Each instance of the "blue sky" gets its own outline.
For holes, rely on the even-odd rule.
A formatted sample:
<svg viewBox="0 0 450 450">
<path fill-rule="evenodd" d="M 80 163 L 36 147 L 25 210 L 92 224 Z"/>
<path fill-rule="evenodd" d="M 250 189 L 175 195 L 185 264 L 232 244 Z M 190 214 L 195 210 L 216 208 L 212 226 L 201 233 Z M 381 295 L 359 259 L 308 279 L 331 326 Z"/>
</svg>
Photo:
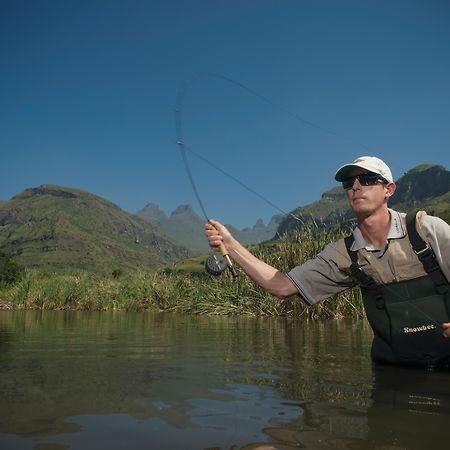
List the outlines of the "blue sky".
<svg viewBox="0 0 450 450">
<path fill-rule="evenodd" d="M 335 186 L 334 173 L 338 166 L 364 154 L 379 155 L 391 166 L 395 179 L 419 163 L 436 163 L 450 169 L 450 9 L 449 1 L 279 0 L 268 1 L 160 0 L 0 0 L 0 140 L 1 160 L 0 199 L 6 200 L 26 188 L 48 183 L 84 189 L 112 201 L 133 214 L 152 201 L 168 213 L 180 204 L 190 204 L 201 214 L 176 145 L 174 111 L 177 94 L 182 84 L 191 79 L 182 106 L 182 125 L 185 145 L 286 212 L 318 199 L 323 192 Z M 277 210 L 190 153 L 188 158 L 208 216 L 242 227 L 251 225 L 260 217 L 267 221 Z"/>
</svg>

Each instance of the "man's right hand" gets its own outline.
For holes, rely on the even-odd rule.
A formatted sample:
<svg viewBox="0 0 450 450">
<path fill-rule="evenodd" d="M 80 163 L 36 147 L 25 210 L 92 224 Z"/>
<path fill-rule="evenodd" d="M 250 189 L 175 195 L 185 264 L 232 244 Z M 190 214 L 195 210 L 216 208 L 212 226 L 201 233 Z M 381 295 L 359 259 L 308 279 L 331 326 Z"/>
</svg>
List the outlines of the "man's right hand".
<svg viewBox="0 0 450 450">
<path fill-rule="evenodd" d="M 214 220 L 210 219 L 204 226 L 205 233 L 208 240 L 209 245 L 214 249 L 218 249 L 223 242 L 226 246 L 226 242 L 229 242 L 232 238 L 230 233 L 225 226 L 218 222 Z"/>
</svg>

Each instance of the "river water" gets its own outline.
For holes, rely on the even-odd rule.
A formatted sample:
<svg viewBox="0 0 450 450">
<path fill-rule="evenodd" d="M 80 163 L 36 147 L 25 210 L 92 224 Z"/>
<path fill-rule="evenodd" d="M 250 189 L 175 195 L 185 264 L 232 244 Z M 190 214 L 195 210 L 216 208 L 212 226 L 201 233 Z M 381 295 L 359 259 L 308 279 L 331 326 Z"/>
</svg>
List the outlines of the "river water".
<svg viewBox="0 0 450 450">
<path fill-rule="evenodd" d="M 201 317 L 161 313 L 0 311 L 0 450 L 60 450 L 64 449 L 91 450 L 207 449 L 211 450 L 262 449 L 428 449 L 449 448 L 447 431 L 450 424 L 450 373 L 372 366 L 369 356 L 372 334 L 365 321 L 315 321 L 305 322 L 279 319 L 238 317 Z"/>
</svg>

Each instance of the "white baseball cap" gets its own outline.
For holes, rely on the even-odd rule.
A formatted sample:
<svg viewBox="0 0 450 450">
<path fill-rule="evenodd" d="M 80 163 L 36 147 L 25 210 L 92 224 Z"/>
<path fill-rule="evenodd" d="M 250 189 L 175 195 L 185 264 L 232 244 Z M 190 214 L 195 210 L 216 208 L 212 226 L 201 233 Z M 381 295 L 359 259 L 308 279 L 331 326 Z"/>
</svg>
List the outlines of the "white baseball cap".
<svg viewBox="0 0 450 450">
<path fill-rule="evenodd" d="M 348 178 L 351 172 L 355 168 L 361 168 L 366 170 L 369 172 L 380 175 L 382 178 L 388 182 L 393 182 L 393 179 L 391 171 L 384 161 L 376 157 L 370 156 L 364 156 L 356 158 L 352 163 L 344 165 L 338 169 L 335 175 L 335 180 L 341 182 Z"/>
</svg>

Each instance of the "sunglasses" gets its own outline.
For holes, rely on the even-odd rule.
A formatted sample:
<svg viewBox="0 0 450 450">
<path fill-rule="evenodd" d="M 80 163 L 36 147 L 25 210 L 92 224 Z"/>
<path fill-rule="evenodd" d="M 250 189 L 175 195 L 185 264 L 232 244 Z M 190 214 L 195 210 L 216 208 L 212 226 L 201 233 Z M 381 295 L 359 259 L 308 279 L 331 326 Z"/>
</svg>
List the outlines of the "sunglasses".
<svg viewBox="0 0 450 450">
<path fill-rule="evenodd" d="M 342 185 L 345 190 L 348 190 L 352 188 L 357 178 L 361 186 L 371 186 L 375 185 L 379 183 L 388 183 L 384 178 L 377 174 L 371 174 L 365 173 L 367 174 L 361 174 L 356 176 L 350 177 L 342 182 Z"/>
</svg>

